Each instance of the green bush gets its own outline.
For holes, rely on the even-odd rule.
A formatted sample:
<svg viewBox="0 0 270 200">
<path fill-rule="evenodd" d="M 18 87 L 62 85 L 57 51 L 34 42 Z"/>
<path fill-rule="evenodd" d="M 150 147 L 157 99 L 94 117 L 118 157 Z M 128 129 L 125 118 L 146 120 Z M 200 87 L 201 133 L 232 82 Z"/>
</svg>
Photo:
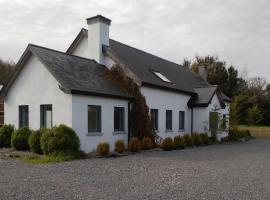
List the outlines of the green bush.
<svg viewBox="0 0 270 200">
<path fill-rule="evenodd" d="M 193 144 L 197 146 L 199 146 L 203 144 L 202 140 L 199 134 L 195 133 L 194 132 L 191 136 L 193 140 Z"/>
<path fill-rule="evenodd" d="M 166 151 L 170 151 L 174 149 L 175 147 L 173 139 L 170 137 L 165 138 L 162 142 L 161 147 L 161 148 Z"/>
<path fill-rule="evenodd" d="M 193 146 L 193 141 L 192 137 L 188 134 L 185 134 L 183 137 L 184 141 L 186 145 L 187 146 L 191 146 L 189 147 Z"/>
<path fill-rule="evenodd" d="M 29 135 L 28 143 L 31 151 L 39 154 L 42 154 L 42 151 L 40 141 L 42 134 L 47 130 L 45 129 L 38 129 L 40 130 L 32 131 L 32 132 L 30 136 Z"/>
<path fill-rule="evenodd" d="M 151 149 L 152 147 L 153 149 L 153 143 L 150 137 L 144 137 L 142 143 L 142 149 L 147 150 Z"/>
<path fill-rule="evenodd" d="M 31 130 L 27 127 L 23 127 L 19 129 L 14 131 L 12 134 L 11 141 L 11 145 L 14 149 L 19 150 L 29 150 L 28 140 L 31 133 Z"/>
<path fill-rule="evenodd" d="M 141 149 L 141 143 L 137 137 L 132 137 L 134 138 L 131 138 L 128 145 L 128 149 L 132 152 L 139 152 Z"/>
<path fill-rule="evenodd" d="M 207 133 L 201 133 L 200 136 L 203 144 L 208 145 L 210 145 L 210 140 Z"/>
<path fill-rule="evenodd" d="M 12 125 L 3 125 L 0 129 L 0 148 L 5 147 L 10 147 L 11 145 L 11 137 L 14 130 L 14 126 Z"/>
<path fill-rule="evenodd" d="M 96 150 L 99 155 L 104 156 L 105 156 L 109 154 L 110 146 L 108 142 L 100 142 L 97 147 L 97 150 Z"/>
<path fill-rule="evenodd" d="M 179 135 L 179 136 L 174 137 L 174 140 L 175 148 L 180 149 L 184 149 L 186 147 L 185 142 L 183 137 Z"/>
<path fill-rule="evenodd" d="M 78 152 L 80 147 L 80 142 L 78 137 L 74 130 L 69 127 L 65 125 L 59 125 L 59 126 L 48 129 L 43 133 L 40 140 L 42 152 L 47 155 L 52 153 L 65 152 Z"/>
<path fill-rule="evenodd" d="M 115 143 L 115 147 L 114 151 L 118 153 L 123 153 L 125 150 L 125 144 L 123 140 L 117 140 Z"/>
<path fill-rule="evenodd" d="M 229 130 L 228 139 L 230 141 L 237 141 L 241 138 L 240 137 L 239 133 L 237 129 L 231 129 Z"/>
</svg>

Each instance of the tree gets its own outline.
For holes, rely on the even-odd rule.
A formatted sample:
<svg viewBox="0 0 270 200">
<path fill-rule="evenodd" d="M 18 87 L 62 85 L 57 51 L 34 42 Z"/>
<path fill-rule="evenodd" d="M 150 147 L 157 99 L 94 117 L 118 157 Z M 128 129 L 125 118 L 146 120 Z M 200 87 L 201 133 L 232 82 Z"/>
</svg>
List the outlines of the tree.
<svg viewBox="0 0 270 200">
<path fill-rule="evenodd" d="M 263 118 L 263 113 L 261 109 L 256 105 L 257 106 L 254 106 L 248 109 L 247 112 L 247 122 L 251 125 L 255 125 L 259 124 L 260 120 L 261 122 Z"/>
<path fill-rule="evenodd" d="M 15 66 L 14 62 L 11 61 L 7 62 L 6 62 L 0 59 L 0 85 L 5 85 L 11 75 L 14 71 L 15 70 Z"/>
</svg>

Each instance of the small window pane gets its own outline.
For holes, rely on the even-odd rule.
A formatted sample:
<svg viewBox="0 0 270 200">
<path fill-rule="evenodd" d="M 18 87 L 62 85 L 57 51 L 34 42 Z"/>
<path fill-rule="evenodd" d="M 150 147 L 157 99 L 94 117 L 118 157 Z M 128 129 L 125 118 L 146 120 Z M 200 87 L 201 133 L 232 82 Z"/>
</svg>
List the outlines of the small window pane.
<svg viewBox="0 0 270 200">
<path fill-rule="evenodd" d="M 165 82 L 171 83 L 171 81 L 165 76 L 159 72 L 154 72 L 156 71 L 152 72 L 162 80 Z"/>
<path fill-rule="evenodd" d="M 183 111 L 179 111 L 179 130 L 183 130 L 185 127 L 185 112 Z"/>
<path fill-rule="evenodd" d="M 19 128 L 24 127 L 29 127 L 29 110 L 28 105 L 23 105 L 25 106 L 19 106 Z"/>
<path fill-rule="evenodd" d="M 166 130 L 172 130 L 172 110 L 166 110 Z"/>
<path fill-rule="evenodd" d="M 151 118 L 152 126 L 154 130 L 158 130 L 158 109 L 151 109 Z"/>
<path fill-rule="evenodd" d="M 90 105 L 89 107 L 88 105 L 88 131 L 91 132 L 100 132 L 101 130 L 101 106 L 94 106 Z"/>
<path fill-rule="evenodd" d="M 40 108 L 40 127 L 43 128 L 51 128 L 52 126 L 52 105 L 41 105 Z"/>
<path fill-rule="evenodd" d="M 115 107 L 114 110 L 114 130 L 117 131 L 124 131 L 124 108 L 122 107 Z"/>
</svg>

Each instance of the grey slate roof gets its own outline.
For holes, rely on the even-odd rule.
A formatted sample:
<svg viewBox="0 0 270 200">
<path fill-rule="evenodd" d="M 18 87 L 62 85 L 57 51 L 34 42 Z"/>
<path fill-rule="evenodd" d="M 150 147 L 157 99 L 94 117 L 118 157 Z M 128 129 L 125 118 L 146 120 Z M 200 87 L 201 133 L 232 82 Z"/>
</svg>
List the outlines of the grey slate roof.
<svg viewBox="0 0 270 200">
<path fill-rule="evenodd" d="M 121 43 L 114 40 L 110 39 L 110 47 L 104 47 L 105 52 L 112 54 L 126 66 L 141 80 L 143 85 L 150 85 L 154 87 L 160 87 L 172 90 L 193 94 L 197 93 L 194 88 L 199 87 L 206 87 L 210 85 L 203 80 L 200 76 L 188 69 L 182 66 L 177 64 L 153 55 L 140 50 Z M 163 81 L 154 74 L 153 75 L 153 71 L 159 72 L 167 77 L 172 83 L 168 83 Z"/>
<path fill-rule="evenodd" d="M 210 102 L 212 98 L 216 92 L 217 88 L 217 86 L 207 86 L 209 87 L 205 87 L 195 88 L 195 90 L 197 95 L 193 98 L 190 100 L 189 105 L 197 106 L 201 106 L 208 105 Z"/>
<path fill-rule="evenodd" d="M 131 98 L 122 91 L 110 81 L 104 77 L 104 73 L 105 67 L 96 63 L 95 61 L 80 57 L 76 56 L 69 55 L 65 53 L 34 45 L 30 44 L 27 49 L 24 55 L 30 50 L 45 66 L 56 79 L 59 83 L 63 91 L 69 93 L 79 94 L 117 97 L 118 98 Z M 14 77 L 12 81 L 16 80 Z"/>
<path fill-rule="evenodd" d="M 221 91 L 221 96 L 224 101 L 227 102 L 231 102 L 233 100 L 231 98 L 226 95 L 222 92 Z"/>
</svg>

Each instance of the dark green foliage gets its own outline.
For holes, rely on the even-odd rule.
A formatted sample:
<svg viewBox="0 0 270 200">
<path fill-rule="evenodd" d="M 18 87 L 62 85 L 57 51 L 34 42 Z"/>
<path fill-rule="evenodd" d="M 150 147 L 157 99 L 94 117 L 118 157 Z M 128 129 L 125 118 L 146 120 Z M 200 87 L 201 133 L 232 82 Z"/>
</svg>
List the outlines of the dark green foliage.
<svg viewBox="0 0 270 200">
<path fill-rule="evenodd" d="M 102 142 L 98 144 L 97 149 L 97 153 L 102 156 L 107 156 L 109 154 L 110 146 L 108 142 Z"/>
<path fill-rule="evenodd" d="M 5 147 L 10 147 L 11 145 L 11 137 L 14 130 L 14 126 L 12 125 L 3 125 L 0 129 L 0 148 Z"/>
<path fill-rule="evenodd" d="M 39 154 L 42 154 L 42 151 L 40 141 L 41 137 L 44 131 L 45 133 L 46 129 L 39 129 L 41 130 L 32 131 L 31 135 L 29 136 L 28 143 L 31 151 Z"/>
<path fill-rule="evenodd" d="M 118 153 L 123 153 L 125 150 L 125 144 L 123 140 L 117 140 L 115 143 L 115 147 L 114 151 Z"/>
<path fill-rule="evenodd" d="M 179 136 L 174 137 L 174 142 L 176 150 L 177 149 L 184 149 L 186 147 L 185 142 L 183 137 L 179 135 Z"/>
<path fill-rule="evenodd" d="M 52 153 L 65 152 L 76 152 L 78 151 L 80 146 L 80 142 L 78 137 L 74 130 L 69 127 L 65 125 L 59 125 L 59 126 L 48 129 L 42 134 L 41 139 L 41 148 L 43 152 L 47 155 Z"/>
<path fill-rule="evenodd" d="M 200 136 L 203 144 L 208 145 L 210 144 L 210 140 L 207 133 L 201 133 Z"/>
<path fill-rule="evenodd" d="M 133 79 L 126 75 L 125 74 L 124 70 L 119 66 L 115 65 L 110 70 L 106 70 L 105 75 L 108 79 L 112 81 L 119 87 L 128 94 L 134 98 L 134 100 L 131 109 L 130 121 L 130 125 L 131 131 L 134 136 L 139 138 L 141 140 L 145 137 L 150 137 L 154 142 L 154 133 L 152 129 L 152 124 L 150 118 L 148 114 L 149 113 L 149 109 L 146 103 L 145 97 L 141 94 L 139 86 L 137 85 Z"/>
<path fill-rule="evenodd" d="M 186 146 L 188 146 L 192 147 L 193 145 L 193 141 L 192 137 L 188 134 L 185 134 L 183 137 L 183 138 L 185 142 Z"/>
<path fill-rule="evenodd" d="M 144 137 L 142 143 L 142 149 L 144 150 L 148 150 L 152 148 L 153 148 L 153 143 L 151 139 L 152 138 L 146 137 Z"/>
<path fill-rule="evenodd" d="M 15 63 L 11 62 L 6 62 L 0 59 L 0 85 L 5 85 L 15 70 Z"/>
<path fill-rule="evenodd" d="M 140 140 L 136 137 L 132 137 L 134 138 L 131 138 L 128 145 L 128 149 L 132 152 L 139 152 L 141 149 L 141 144 Z"/>
<path fill-rule="evenodd" d="M 201 135 L 197 133 L 193 133 L 191 136 L 193 140 L 193 144 L 197 146 L 199 146 L 203 144 L 203 142 L 200 136 Z"/>
<path fill-rule="evenodd" d="M 170 151 L 174 149 L 175 149 L 175 147 L 173 139 L 170 137 L 166 137 L 168 138 L 163 139 L 161 146 L 162 149 L 166 151 Z"/>
<path fill-rule="evenodd" d="M 11 145 L 14 149 L 19 150 L 29 150 L 28 140 L 31 133 L 31 130 L 27 127 L 23 127 L 19 129 L 14 131 L 12 134 L 11 141 Z"/>
</svg>

